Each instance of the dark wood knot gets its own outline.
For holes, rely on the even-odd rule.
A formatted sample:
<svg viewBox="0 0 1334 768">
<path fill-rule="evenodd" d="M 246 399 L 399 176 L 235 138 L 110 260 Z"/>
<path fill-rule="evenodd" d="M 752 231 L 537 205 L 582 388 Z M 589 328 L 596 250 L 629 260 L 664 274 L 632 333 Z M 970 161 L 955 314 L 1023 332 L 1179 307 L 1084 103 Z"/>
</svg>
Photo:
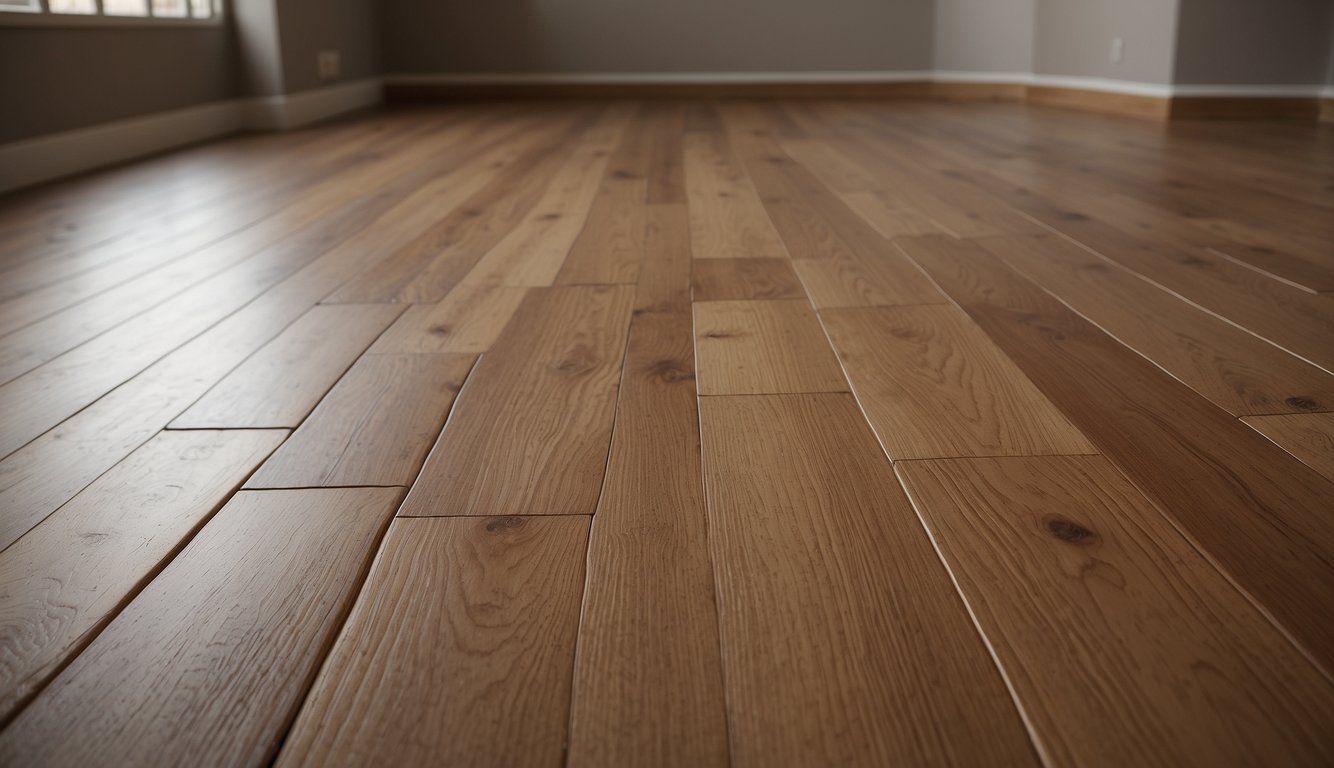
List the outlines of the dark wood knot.
<svg viewBox="0 0 1334 768">
<path fill-rule="evenodd" d="M 1057 538 L 1065 542 L 1081 546 L 1089 546 L 1098 542 L 1099 538 L 1097 533 L 1073 521 L 1057 516 L 1050 516 L 1044 520 L 1044 525 L 1047 531 Z"/>
</svg>

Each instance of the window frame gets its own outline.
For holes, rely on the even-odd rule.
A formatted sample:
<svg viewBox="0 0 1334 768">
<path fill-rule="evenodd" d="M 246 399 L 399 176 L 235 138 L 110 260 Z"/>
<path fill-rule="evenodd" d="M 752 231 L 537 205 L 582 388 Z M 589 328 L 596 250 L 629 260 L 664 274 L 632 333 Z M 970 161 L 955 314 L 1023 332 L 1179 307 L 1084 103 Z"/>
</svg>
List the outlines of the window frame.
<svg viewBox="0 0 1334 768">
<path fill-rule="evenodd" d="M 225 20 L 225 3 L 221 0 L 211 0 L 212 12 L 208 18 L 198 18 L 190 15 L 182 16 L 151 16 L 152 0 L 146 0 L 150 15 L 142 16 L 108 15 L 104 13 L 102 0 L 94 0 L 97 12 L 93 14 L 78 14 L 54 13 L 49 10 L 48 0 L 37 0 L 37 8 L 24 10 L 14 9 L 0 10 L 0 27 L 67 28 L 148 28 L 171 27 L 204 28 L 221 26 Z"/>
</svg>

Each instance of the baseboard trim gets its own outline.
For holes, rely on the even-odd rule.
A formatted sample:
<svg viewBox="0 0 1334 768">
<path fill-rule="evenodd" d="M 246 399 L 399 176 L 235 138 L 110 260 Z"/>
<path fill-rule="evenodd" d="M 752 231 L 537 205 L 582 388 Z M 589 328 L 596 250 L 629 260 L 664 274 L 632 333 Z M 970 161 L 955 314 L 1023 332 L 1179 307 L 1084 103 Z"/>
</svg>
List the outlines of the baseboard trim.
<svg viewBox="0 0 1334 768">
<path fill-rule="evenodd" d="M 1318 85 L 1169 85 L 1100 78 L 1002 72 L 942 71 L 883 71 L 867 72 L 562 73 L 391 74 L 385 78 L 385 100 L 391 102 L 520 98 L 925 98 L 1021 102 L 1148 119 L 1314 119 L 1322 113 L 1321 98 L 1330 99 L 1327 89 Z"/>
<path fill-rule="evenodd" d="M 228 101 L 159 113 L 0 145 L 0 193 L 233 133 L 242 128 L 241 117 L 235 102 Z"/>
<path fill-rule="evenodd" d="M 919 98 L 1021 102 L 1152 119 L 1295 119 L 1334 122 L 1334 88 L 1316 85 L 1162 85 L 1103 79 L 1005 72 L 885 71 L 877 72 L 589 73 L 401 74 L 358 80 L 283 96 L 218 102 L 114 122 L 0 145 L 0 193 L 246 130 L 289 130 L 387 102 L 488 98 Z"/>
<path fill-rule="evenodd" d="M 378 105 L 382 98 L 382 82 L 380 78 L 368 78 L 316 89 L 279 96 L 250 99 L 240 102 L 242 124 L 248 129 L 261 131 L 286 130 L 303 127 L 341 114 Z"/>
<path fill-rule="evenodd" d="M 388 76 L 385 81 L 385 100 L 396 103 L 448 100 L 527 98 L 541 99 L 592 98 L 658 98 L 675 99 L 744 98 L 889 98 L 925 97 L 930 95 L 930 72 L 895 71 L 891 72 L 810 72 L 540 73 L 413 74 Z"/>
<path fill-rule="evenodd" d="M 61 178 L 153 154 L 247 130 L 262 131 L 294 129 L 381 103 L 381 79 L 371 78 L 278 97 L 222 101 L 103 124 L 0 145 L 0 193 Z"/>
</svg>

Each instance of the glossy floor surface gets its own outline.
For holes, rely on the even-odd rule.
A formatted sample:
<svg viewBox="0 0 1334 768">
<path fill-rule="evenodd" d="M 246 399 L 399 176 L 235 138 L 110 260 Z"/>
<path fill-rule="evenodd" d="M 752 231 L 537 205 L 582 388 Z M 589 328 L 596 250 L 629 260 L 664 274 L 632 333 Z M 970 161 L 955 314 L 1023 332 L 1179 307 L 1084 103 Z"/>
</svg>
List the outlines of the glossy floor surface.
<svg viewBox="0 0 1334 768">
<path fill-rule="evenodd" d="M 656 102 L 475 104 L 393 112 L 292 133 L 227 140 L 0 199 L 0 765 L 652 765 L 1309 766 L 1334 764 L 1334 127 L 1292 123 L 1153 123 L 1007 105 L 894 102 Z"/>
</svg>

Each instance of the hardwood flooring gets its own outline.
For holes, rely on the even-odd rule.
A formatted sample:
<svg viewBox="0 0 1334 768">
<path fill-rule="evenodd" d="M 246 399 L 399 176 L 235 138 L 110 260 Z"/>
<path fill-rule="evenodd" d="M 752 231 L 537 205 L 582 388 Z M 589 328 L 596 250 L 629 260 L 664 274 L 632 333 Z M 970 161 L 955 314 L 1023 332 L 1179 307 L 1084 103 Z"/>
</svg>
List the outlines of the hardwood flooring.
<svg viewBox="0 0 1334 768">
<path fill-rule="evenodd" d="M 0 198 L 0 765 L 637 765 L 1322 766 L 1334 764 L 1334 128 L 1300 123 L 1151 123 L 1018 105 L 856 101 L 680 101 L 457 104 L 372 115 L 289 134 L 236 138 Z"/>
</svg>

